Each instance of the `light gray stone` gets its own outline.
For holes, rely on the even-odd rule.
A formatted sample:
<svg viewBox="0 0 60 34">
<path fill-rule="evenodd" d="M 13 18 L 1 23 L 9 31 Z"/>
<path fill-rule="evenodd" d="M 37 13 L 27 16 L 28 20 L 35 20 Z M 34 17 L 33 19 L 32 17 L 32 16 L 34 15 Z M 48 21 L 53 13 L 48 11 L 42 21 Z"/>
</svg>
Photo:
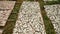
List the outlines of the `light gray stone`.
<svg viewBox="0 0 60 34">
<path fill-rule="evenodd" d="M 60 27 L 60 5 L 46 5 L 44 6 L 45 8 L 46 13 L 47 11 L 47 15 L 50 19 L 51 20 L 56 32 L 56 34 L 60 34 L 60 29 L 59 31 Z"/>
<path fill-rule="evenodd" d="M 33 2 L 27 1 L 25 1 L 23 2 L 18 15 L 18 20 L 16 22 L 15 29 L 14 27 L 13 34 L 35 34 L 33 33 L 38 34 L 46 34 L 44 25 L 43 20 L 42 18 L 40 9 L 39 4 L 40 3 L 36 2 L 31 1 Z"/>
</svg>

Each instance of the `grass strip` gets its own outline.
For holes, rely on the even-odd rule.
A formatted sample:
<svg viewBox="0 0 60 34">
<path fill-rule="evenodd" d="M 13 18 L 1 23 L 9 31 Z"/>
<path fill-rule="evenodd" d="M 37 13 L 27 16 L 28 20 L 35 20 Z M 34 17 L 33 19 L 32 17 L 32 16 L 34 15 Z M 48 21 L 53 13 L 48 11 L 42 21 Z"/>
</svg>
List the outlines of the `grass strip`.
<svg viewBox="0 0 60 34">
<path fill-rule="evenodd" d="M 41 11 L 41 12 L 43 19 L 44 23 L 46 32 L 46 34 L 56 34 L 54 27 L 51 21 L 47 16 L 47 15 L 44 9 L 44 4 L 43 0 L 39 0 Z"/>
<path fill-rule="evenodd" d="M 43 4 L 45 5 L 49 5 L 60 4 L 60 1 L 47 1 Z"/>
<path fill-rule="evenodd" d="M 21 1 L 19 4 L 17 0 L 16 2 L 11 14 L 10 15 L 6 24 L 4 27 L 4 29 L 3 34 L 12 34 L 13 33 L 13 29 L 15 26 L 16 21 L 18 17 L 19 10 L 22 3 Z M 12 20 L 12 21 L 11 22 L 11 20 Z"/>
</svg>

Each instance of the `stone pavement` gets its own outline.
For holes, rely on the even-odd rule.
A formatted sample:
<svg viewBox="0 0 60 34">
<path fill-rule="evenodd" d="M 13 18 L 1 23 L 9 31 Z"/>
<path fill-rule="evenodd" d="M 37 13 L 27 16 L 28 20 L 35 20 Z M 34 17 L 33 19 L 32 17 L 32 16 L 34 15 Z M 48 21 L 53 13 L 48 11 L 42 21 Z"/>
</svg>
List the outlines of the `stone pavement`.
<svg viewBox="0 0 60 34">
<path fill-rule="evenodd" d="M 16 1 L 0 1 L 0 9 L 13 9 L 15 2 Z"/>
<path fill-rule="evenodd" d="M 56 32 L 56 34 L 60 34 L 60 5 L 46 5 L 44 6 L 45 8 L 46 13 L 47 11 L 47 15 L 50 19 L 51 20 Z"/>
<path fill-rule="evenodd" d="M 39 4 L 40 3 L 36 2 L 31 1 L 33 2 L 27 1 L 25 1 L 23 2 L 18 14 L 18 19 L 17 19 L 15 27 L 13 31 L 13 34 L 46 34 L 45 30 L 44 23 L 42 18 L 40 9 Z"/>
<path fill-rule="evenodd" d="M 15 1 L 0 1 L 0 26 L 5 26 L 6 22 L 7 21 L 10 14 L 15 4 Z M 4 29 L 5 28 L 1 29 L 0 30 L 0 34 L 2 34 Z"/>
<path fill-rule="evenodd" d="M 15 2 L 16 1 L 0 1 L 0 26 L 5 26 L 7 20 L 14 6 Z"/>
</svg>

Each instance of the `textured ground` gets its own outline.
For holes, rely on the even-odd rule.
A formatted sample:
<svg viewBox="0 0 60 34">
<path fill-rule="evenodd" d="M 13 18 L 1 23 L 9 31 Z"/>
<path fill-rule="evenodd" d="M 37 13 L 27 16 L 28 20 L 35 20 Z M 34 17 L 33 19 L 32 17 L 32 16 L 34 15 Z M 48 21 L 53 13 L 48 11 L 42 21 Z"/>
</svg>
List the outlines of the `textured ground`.
<svg viewBox="0 0 60 34">
<path fill-rule="evenodd" d="M 48 18 L 49 17 L 52 22 L 52 23 L 54 26 L 56 33 L 56 34 L 60 34 L 60 5 L 47 5 L 46 4 L 45 9 L 47 13 Z"/>
<path fill-rule="evenodd" d="M 37 2 L 28 2 L 30 1 L 27 2 L 25 1 L 23 2 L 18 15 L 18 21 L 17 19 L 15 27 L 13 33 L 14 34 L 45 34 L 45 30 L 44 27 L 45 29 L 43 21 L 41 14 L 40 8 L 39 7 L 39 3 Z"/>
<path fill-rule="evenodd" d="M 56 34 L 60 34 L 60 5 L 56 4 L 55 5 L 52 5 L 50 4 L 50 5 L 46 5 L 49 4 L 49 3 L 46 4 L 43 9 L 43 5 L 44 3 L 43 2 L 40 2 L 41 0 L 37 2 L 33 2 L 33 0 L 32 1 L 24 1 L 23 3 L 22 2 L 23 0 L 19 0 L 16 2 L 16 5 L 15 2 L 12 1 L 0 1 L 0 34 L 4 33 L 3 34 L 55 34 L 56 31 Z M 46 15 L 45 12 L 48 14 Z M 4 26 L 4 27 L 1 27 L 1 26 Z M 52 4 L 54 4 L 54 2 Z M 21 5 L 21 3 L 23 4 Z M 14 7 L 14 10 L 13 7 Z M 39 4 L 40 3 L 40 5 Z M 20 7 L 20 6 L 22 6 Z M 40 9 L 40 8 L 42 8 Z M 44 9 L 46 9 L 44 10 Z M 17 18 L 19 18 L 17 19 Z M 18 20 L 16 21 L 16 20 Z M 51 23 L 53 23 L 51 24 Z M 52 25 L 52 24 L 54 24 Z M 44 26 L 44 25 L 46 25 Z M 14 26 L 16 26 L 14 27 Z M 56 29 L 54 30 L 54 29 Z M 5 30 L 3 31 L 3 30 Z M 38 2 L 39 2 L 39 3 Z M 50 2 L 51 3 L 51 2 Z M 14 5 L 15 4 L 15 5 Z M 19 9 L 20 9 L 20 10 Z M 43 16 L 43 17 L 42 17 Z M 9 18 L 8 18 L 9 17 Z M 50 20 L 51 20 L 51 21 Z M 6 24 L 6 25 L 5 24 Z M 5 25 L 5 26 L 4 26 Z M 54 26 L 54 27 L 53 26 Z M 46 31 L 45 31 L 46 30 Z M 13 31 L 13 32 L 12 32 Z"/>
<path fill-rule="evenodd" d="M 12 10 L 14 6 L 15 2 L 11 1 L 10 2 L 8 1 L 0 1 L 0 26 L 4 26 Z M 4 3 L 3 4 L 3 2 L 4 2 Z"/>
<path fill-rule="evenodd" d="M 10 14 L 12 11 L 15 4 L 15 1 L 0 1 L 0 26 L 3 26 L 1 27 L 5 26 L 6 23 Z M 2 29 L 4 28 L 0 29 L 0 34 L 2 34 L 2 33 L 4 29 Z"/>
</svg>

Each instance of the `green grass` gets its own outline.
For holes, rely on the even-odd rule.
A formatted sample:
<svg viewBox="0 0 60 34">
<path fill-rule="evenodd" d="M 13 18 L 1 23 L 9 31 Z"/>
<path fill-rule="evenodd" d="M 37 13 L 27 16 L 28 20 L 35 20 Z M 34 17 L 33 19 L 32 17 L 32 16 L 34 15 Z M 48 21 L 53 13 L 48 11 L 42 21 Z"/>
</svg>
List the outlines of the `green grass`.
<svg viewBox="0 0 60 34">
<path fill-rule="evenodd" d="M 4 27 L 4 29 L 3 34 L 12 34 L 13 33 L 13 29 L 15 25 L 17 18 L 19 11 L 20 7 L 22 3 L 18 3 L 16 0 L 16 2 L 11 14 L 10 15 L 6 24 Z"/>
<path fill-rule="evenodd" d="M 60 4 L 60 1 L 47 1 L 43 4 L 45 5 L 49 5 Z"/>
<path fill-rule="evenodd" d="M 47 34 L 56 34 L 54 27 L 50 19 L 48 18 L 44 9 L 44 4 L 43 0 L 39 0 L 41 11 L 41 12 L 43 19 L 45 27 L 46 33 Z"/>
<path fill-rule="evenodd" d="M 43 4 L 48 5 L 60 4 L 60 0 L 56 0 L 58 1 L 45 1 L 45 3 Z"/>
</svg>

